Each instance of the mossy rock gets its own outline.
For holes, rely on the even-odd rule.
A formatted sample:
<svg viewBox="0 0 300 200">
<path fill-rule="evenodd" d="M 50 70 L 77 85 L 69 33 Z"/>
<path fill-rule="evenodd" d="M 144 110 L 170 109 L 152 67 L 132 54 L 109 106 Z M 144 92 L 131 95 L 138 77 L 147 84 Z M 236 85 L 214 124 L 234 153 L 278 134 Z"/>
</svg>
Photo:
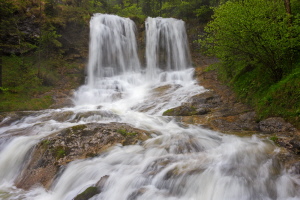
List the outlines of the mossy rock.
<svg viewBox="0 0 300 200">
<path fill-rule="evenodd" d="M 86 190 L 75 197 L 74 200 L 85 200 L 89 199 L 97 194 L 99 194 L 100 191 L 99 190 L 97 187 L 91 186 L 92 187 L 88 187 Z"/>
<path fill-rule="evenodd" d="M 40 143 L 36 145 L 31 154 L 31 158 L 26 165 L 28 165 L 20 177 L 17 181 L 16 186 L 27 190 L 35 184 L 41 184 L 48 189 L 51 185 L 60 168 L 75 160 L 82 159 L 87 159 L 93 157 L 98 156 L 104 152 L 109 148 L 117 144 L 130 145 L 136 144 L 139 142 L 144 141 L 150 137 L 151 133 L 140 129 L 135 128 L 123 123 L 111 123 L 107 124 L 95 123 L 88 123 L 90 124 L 79 125 L 68 127 L 43 138 Z"/>
<path fill-rule="evenodd" d="M 83 125 L 78 125 L 71 127 L 72 131 L 76 131 L 83 130 L 86 128 L 87 128 L 87 126 L 82 124 Z"/>
<path fill-rule="evenodd" d="M 207 108 L 203 108 L 197 109 L 196 107 L 188 105 L 183 105 L 181 106 L 167 110 L 163 113 L 163 116 L 187 116 L 198 115 L 202 115 L 206 114 L 211 111 Z"/>
<path fill-rule="evenodd" d="M 129 136 L 134 136 L 138 134 L 137 132 L 128 131 L 127 129 L 123 128 L 119 129 L 117 129 L 117 132 L 124 136 L 124 137 Z"/>
<path fill-rule="evenodd" d="M 57 159 L 55 160 L 57 160 L 66 156 L 70 153 L 70 149 L 68 147 L 64 146 L 58 146 L 52 149 L 53 156 Z"/>
</svg>

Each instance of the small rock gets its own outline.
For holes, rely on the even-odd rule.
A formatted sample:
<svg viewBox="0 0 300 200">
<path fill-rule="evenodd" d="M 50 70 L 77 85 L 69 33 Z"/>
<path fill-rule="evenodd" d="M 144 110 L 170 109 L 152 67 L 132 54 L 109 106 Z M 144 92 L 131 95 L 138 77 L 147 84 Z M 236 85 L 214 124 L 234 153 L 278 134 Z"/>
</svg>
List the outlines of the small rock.
<svg viewBox="0 0 300 200">
<path fill-rule="evenodd" d="M 241 115 L 240 115 L 239 119 L 243 122 L 255 121 L 256 117 L 256 114 L 253 110 L 252 112 L 248 112 Z"/>
<path fill-rule="evenodd" d="M 198 108 L 201 107 L 215 107 L 219 105 L 220 105 L 221 101 L 220 97 L 213 92 L 209 91 L 210 92 L 207 92 L 193 96 L 190 100 L 192 106 L 194 106 Z M 206 106 L 203 106 L 204 105 Z"/>
<path fill-rule="evenodd" d="M 197 113 L 197 115 L 203 115 L 208 114 L 211 110 L 208 108 L 198 108 L 200 109 L 196 109 Z"/>
<path fill-rule="evenodd" d="M 91 186 L 92 187 L 88 187 L 86 190 L 75 197 L 74 200 L 85 200 L 89 199 L 94 196 L 100 193 L 99 192 L 99 191 L 97 187 Z"/>
<path fill-rule="evenodd" d="M 300 162 L 295 162 L 297 163 L 293 163 L 290 167 L 289 172 L 293 174 L 297 174 L 300 175 Z"/>
<path fill-rule="evenodd" d="M 259 126 L 260 130 L 267 133 L 284 132 L 294 132 L 297 130 L 289 123 L 285 122 L 283 118 L 277 117 L 272 117 L 274 118 L 269 118 L 261 121 L 260 123 L 259 121 Z"/>
<path fill-rule="evenodd" d="M 290 143 L 292 147 L 291 148 L 292 151 L 296 154 L 300 154 L 300 139 L 298 138 L 294 138 L 288 143 Z"/>
</svg>

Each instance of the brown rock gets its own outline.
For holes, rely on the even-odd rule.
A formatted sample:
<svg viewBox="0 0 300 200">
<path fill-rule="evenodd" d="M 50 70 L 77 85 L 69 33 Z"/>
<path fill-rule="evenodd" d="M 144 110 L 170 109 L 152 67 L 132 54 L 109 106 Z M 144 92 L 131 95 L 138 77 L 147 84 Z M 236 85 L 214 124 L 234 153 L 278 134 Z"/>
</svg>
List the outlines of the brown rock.
<svg viewBox="0 0 300 200">
<path fill-rule="evenodd" d="M 34 147 L 31 153 L 31 158 L 28 162 L 27 165 L 16 182 L 16 186 L 24 189 L 28 189 L 36 184 L 41 184 L 46 188 L 50 187 L 55 176 L 60 168 L 64 166 L 68 163 L 77 159 L 82 159 L 99 155 L 108 148 L 118 143 L 125 145 L 135 144 L 137 142 L 146 140 L 150 134 L 142 130 L 134 128 L 126 124 L 118 123 L 103 124 L 93 123 L 89 123 L 91 124 L 79 125 L 64 129 L 45 138 Z"/>
<path fill-rule="evenodd" d="M 297 130 L 289 123 L 285 122 L 285 120 L 279 117 L 272 117 L 274 118 L 269 118 L 261 121 L 259 122 L 259 126 L 260 130 L 266 133 L 290 132 L 294 132 Z"/>
</svg>

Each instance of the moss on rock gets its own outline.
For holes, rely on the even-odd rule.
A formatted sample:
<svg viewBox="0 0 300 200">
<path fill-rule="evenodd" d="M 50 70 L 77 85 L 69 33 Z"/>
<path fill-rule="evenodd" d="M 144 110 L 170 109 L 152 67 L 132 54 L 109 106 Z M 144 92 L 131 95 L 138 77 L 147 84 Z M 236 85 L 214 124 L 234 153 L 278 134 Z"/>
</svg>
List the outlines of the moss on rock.
<svg viewBox="0 0 300 200">
<path fill-rule="evenodd" d="M 85 200 L 89 199 L 94 196 L 100 192 L 98 188 L 93 186 L 89 187 L 86 190 L 75 197 L 74 200 Z"/>
</svg>

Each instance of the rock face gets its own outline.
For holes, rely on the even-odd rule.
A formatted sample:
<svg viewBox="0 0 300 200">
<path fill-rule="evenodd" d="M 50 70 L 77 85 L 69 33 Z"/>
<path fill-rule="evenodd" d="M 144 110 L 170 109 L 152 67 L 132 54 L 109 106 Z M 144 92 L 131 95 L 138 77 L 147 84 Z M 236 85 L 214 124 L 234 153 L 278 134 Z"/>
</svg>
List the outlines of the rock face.
<svg viewBox="0 0 300 200">
<path fill-rule="evenodd" d="M 206 126 L 211 129 L 224 132 L 233 131 L 258 131 L 259 129 L 258 123 L 256 121 L 256 116 L 255 112 L 248 108 L 247 106 L 237 102 L 229 103 L 224 101 L 220 95 L 213 91 L 209 91 L 204 93 L 193 96 L 188 103 L 184 103 L 184 104 L 178 107 L 170 109 L 164 112 L 163 115 L 168 116 L 182 116 L 182 120 L 186 123 L 197 124 L 201 124 Z"/>
<path fill-rule="evenodd" d="M 282 118 L 278 117 L 272 117 L 274 118 L 269 118 L 261 121 L 259 122 L 259 126 L 260 130 L 267 133 L 282 132 L 294 132 L 297 130 L 289 123 L 285 122 Z"/>
<path fill-rule="evenodd" d="M 185 116 L 198 115 L 202 115 L 206 114 L 211 111 L 207 108 L 198 108 L 188 105 L 184 105 L 171 109 L 168 110 L 163 113 L 164 116 Z"/>
<path fill-rule="evenodd" d="M 120 123 L 101 124 L 93 123 L 88 124 L 79 125 L 64 129 L 43 139 L 42 141 L 35 146 L 31 153 L 31 158 L 21 175 L 16 182 L 16 186 L 24 189 L 28 189 L 36 184 L 42 184 L 44 187 L 49 188 L 55 176 L 61 167 L 74 160 L 79 159 L 83 159 L 96 156 L 110 147 L 118 143 L 125 145 L 134 144 L 147 139 L 150 134 L 142 130 L 130 127 L 129 125 Z"/>
<path fill-rule="evenodd" d="M 277 137 L 275 143 L 279 145 L 280 146 L 284 147 L 291 152 L 293 152 L 295 154 L 300 155 L 300 136 L 296 135 L 291 137 L 286 136 L 284 137 L 280 137 L 279 135 L 278 139 Z"/>
</svg>

